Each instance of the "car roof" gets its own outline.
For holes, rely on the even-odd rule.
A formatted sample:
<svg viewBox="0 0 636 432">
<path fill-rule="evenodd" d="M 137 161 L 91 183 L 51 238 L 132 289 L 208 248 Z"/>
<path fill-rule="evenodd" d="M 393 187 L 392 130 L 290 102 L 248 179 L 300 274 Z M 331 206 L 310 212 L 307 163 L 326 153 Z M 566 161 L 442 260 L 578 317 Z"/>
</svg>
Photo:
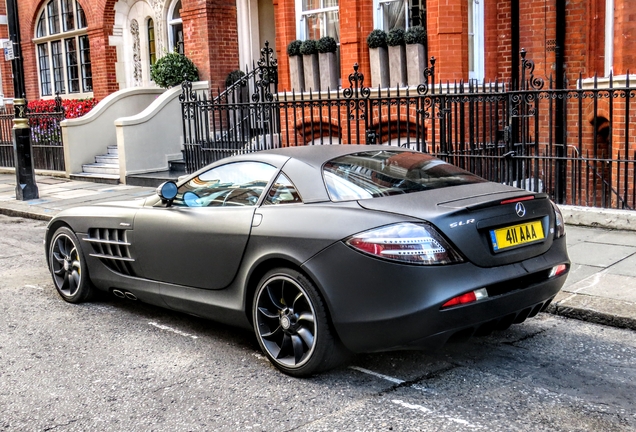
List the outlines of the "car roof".
<svg viewBox="0 0 636 432">
<path fill-rule="evenodd" d="M 266 150 L 259 153 L 264 154 L 274 154 L 288 157 L 296 159 L 302 162 L 317 168 L 321 167 L 325 162 L 343 155 L 369 151 L 410 151 L 410 150 L 392 146 L 380 145 L 337 145 L 312 145 L 284 147 L 276 149 Z"/>
<path fill-rule="evenodd" d="M 296 187 L 304 203 L 326 202 L 330 201 L 324 182 L 321 168 L 328 161 L 344 155 L 370 151 L 412 151 L 393 146 L 379 145 L 307 145 L 278 148 L 243 154 L 225 158 L 203 168 L 193 175 L 197 175 L 215 166 L 242 161 L 258 161 L 270 164 L 282 169 Z"/>
</svg>

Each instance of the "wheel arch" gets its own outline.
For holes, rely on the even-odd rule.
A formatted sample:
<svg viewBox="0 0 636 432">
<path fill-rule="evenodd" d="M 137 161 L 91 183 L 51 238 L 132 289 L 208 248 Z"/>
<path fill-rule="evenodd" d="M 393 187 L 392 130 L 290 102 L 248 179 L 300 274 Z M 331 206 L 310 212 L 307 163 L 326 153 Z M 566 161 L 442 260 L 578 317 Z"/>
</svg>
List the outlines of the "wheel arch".
<svg viewBox="0 0 636 432">
<path fill-rule="evenodd" d="M 65 227 L 69 229 L 74 232 L 71 226 L 65 221 L 60 219 L 58 220 L 54 220 L 48 225 L 47 230 L 45 236 L 45 251 L 47 263 L 49 259 L 49 249 L 52 238 L 56 231 L 61 227 Z"/>
<path fill-rule="evenodd" d="M 278 257 L 272 257 L 257 264 L 249 275 L 245 288 L 245 307 L 244 311 L 249 322 L 253 327 L 252 310 L 254 295 L 261 279 L 268 271 L 282 267 L 297 271 L 311 282 L 313 283 L 323 300 L 324 307 L 326 311 L 329 326 L 335 333 L 335 328 L 333 325 L 331 313 L 328 302 L 320 284 L 298 264 L 289 259 Z"/>
</svg>

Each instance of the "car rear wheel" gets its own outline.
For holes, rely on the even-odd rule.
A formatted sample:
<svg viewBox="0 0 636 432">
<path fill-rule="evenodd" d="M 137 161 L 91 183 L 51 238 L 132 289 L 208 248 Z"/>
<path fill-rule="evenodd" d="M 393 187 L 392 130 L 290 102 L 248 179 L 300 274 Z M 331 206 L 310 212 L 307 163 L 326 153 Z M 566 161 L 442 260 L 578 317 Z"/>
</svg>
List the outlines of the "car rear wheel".
<svg viewBox="0 0 636 432">
<path fill-rule="evenodd" d="M 86 265 L 80 243 L 73 231 L 66 227 L 60 227 L 54 234 L 49 246 L 49 267 L 56 290 L 63 299 L 71 303 L 79 303 L 88 300 L 91 296 L 94 290 L 90 282 Z"/>
<path fill-rule="evenodd" d="M 271 362 L 280 370 L 287 374 L 298 377 L 307 376 L 334 367 L 342 358 L 343 351 L 329 326 L 326 310 L 323 302 L 313 283 L 297 271 L 284 268 L 269 271 L 261 280 L 256 291 L 253 306 L 253 319 L 256 336 L 263 351 Z"/>
</svg>

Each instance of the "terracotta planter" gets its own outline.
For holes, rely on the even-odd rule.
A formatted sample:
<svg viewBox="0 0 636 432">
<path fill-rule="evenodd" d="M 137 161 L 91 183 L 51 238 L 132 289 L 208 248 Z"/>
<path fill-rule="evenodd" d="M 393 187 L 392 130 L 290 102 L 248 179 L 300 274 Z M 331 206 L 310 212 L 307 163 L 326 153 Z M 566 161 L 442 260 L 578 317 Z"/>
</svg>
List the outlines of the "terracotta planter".
<svg viewBox="0 0 636 432">
<path fill-rule="evenodd" d="M 309 55 L 303 55 L 303 67 L 304 71 L 305 91 L 320 91 L 320 79 L 319 60 L 317 54 L 311 54 Z"/>
<path fill-rule="evenodd" d="M 425 81 L 424 76 L 424 70 L 427 64 L 426 53 L 423 45 L 419 44 L 407 44 L 406 47 L 408 86 L 417 86 Z"/>
<path fill-rule="evenodd" d="M 291 88 L 297 92 L 304 92 L 305 86 L 304 75 L 303 60 L 302 56 L 297 55 L 289 57 L 290 78 L 291 84 Z"/>
<path fill-rule="evenodd" d="M 380 87 L 385 88 L 389 86 L 389 65 L 388 52 L 386 48 L 369 48 L 370 59 L 371 79 L 371 85 L 375 88 Z"/>
<path fill-rule="evenodd" d="M 406 52 L 404 44 L 399 46 L 388 46 L 388 53 L 389 61 L 390 81 L 389 86 L 391 87 L 404 86 L 407 84 Z"/>
<path fill-rule="evenodd" d="M 333 90 L 337 90 L 339 87 L 339 74 L 338 59 L 336 53 L 319 53 L 320 84 L 322 91 Z"/>
</svg>

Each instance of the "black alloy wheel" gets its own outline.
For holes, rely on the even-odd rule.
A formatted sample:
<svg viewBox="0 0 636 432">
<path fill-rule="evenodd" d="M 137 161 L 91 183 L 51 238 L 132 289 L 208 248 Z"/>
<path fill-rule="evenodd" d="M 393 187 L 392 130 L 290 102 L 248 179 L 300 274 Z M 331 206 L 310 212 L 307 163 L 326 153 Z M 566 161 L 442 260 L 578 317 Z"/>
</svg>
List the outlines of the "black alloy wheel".
<svg viewBox="0 0 636 432">
<path fill-rule="evenodd" d="M 268 272 L 261 280 L 256 291 L 253 306 L 253 319 L 256 336 L 263 351 L 271 362 L 280 370 L 292 376 L 306 376 L 330 368 L 339 361 L 339 353 L 327 321 L 327 316 L 323 302 L 314 286 L 305 276 L 294 270 L 282 268 Z"/>
<path fill-rule="evenodd" d="M 79 241 L 75 234 L 67 227 L 61 227 L 55 232 L 49 245 L 49 268 L 57 291 L 63 299 L 71 303 L 79 303 L 88 299 L 92 293 L 93 289 L 89 280 L 83 253 L 79 245 Z"/>
</svg>

